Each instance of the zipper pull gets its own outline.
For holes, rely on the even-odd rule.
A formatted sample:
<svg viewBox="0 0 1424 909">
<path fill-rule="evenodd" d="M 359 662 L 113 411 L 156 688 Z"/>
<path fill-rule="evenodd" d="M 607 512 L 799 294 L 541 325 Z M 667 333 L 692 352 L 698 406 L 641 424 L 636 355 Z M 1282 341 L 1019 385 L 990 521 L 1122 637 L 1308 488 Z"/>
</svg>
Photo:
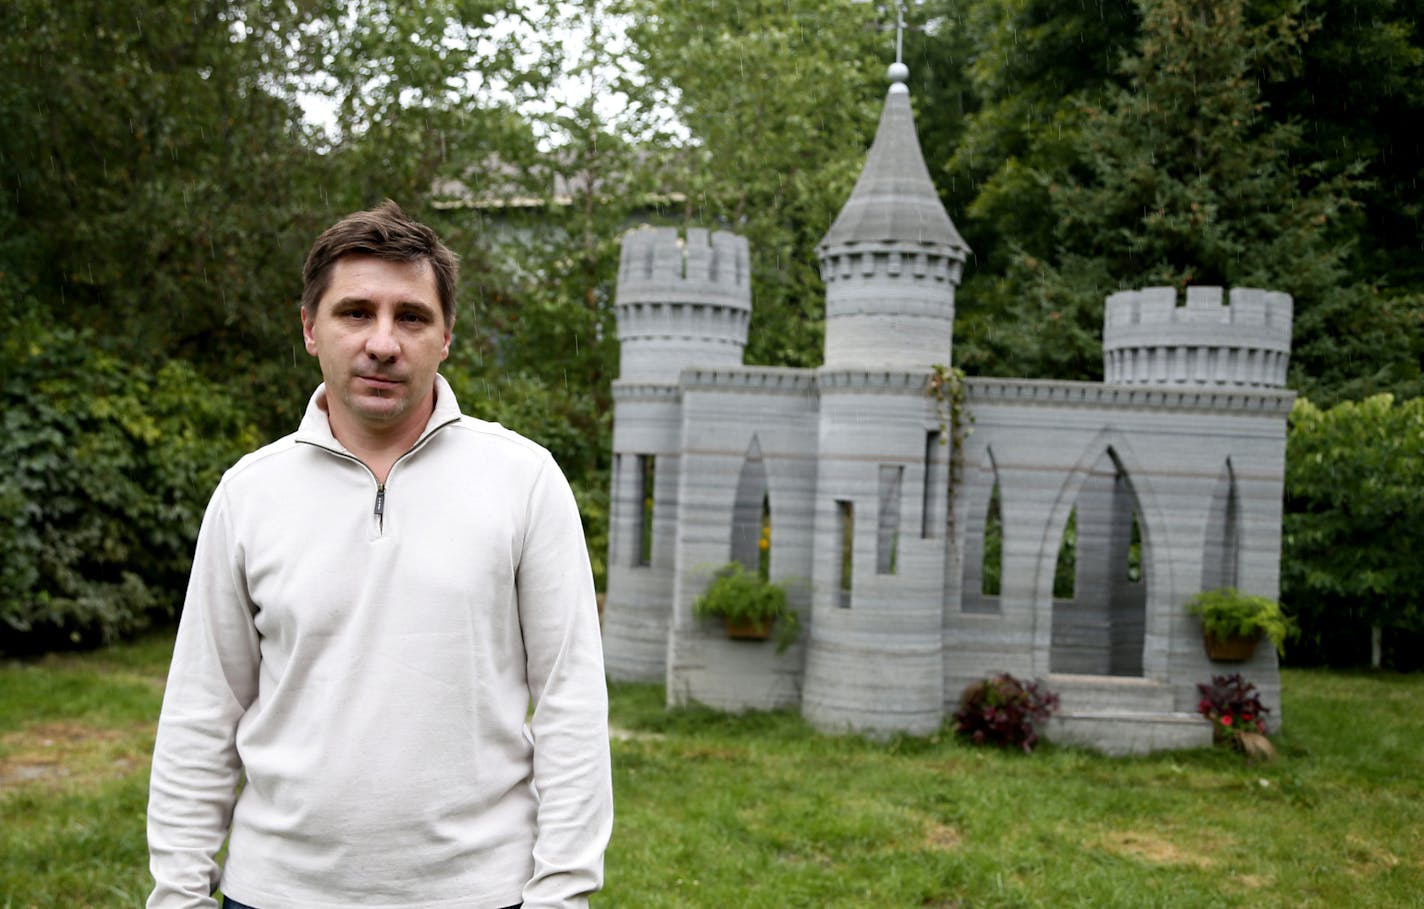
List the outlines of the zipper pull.
<svg viewBox="0 0 1424 909">
<path fill-rule="evenodd" d="M 374 514 L 377 518 L 383 518 L 385 498 L 385 491 L 384 484 L 380 484 L 378 488 L 375 501 Z"/>
</svg>

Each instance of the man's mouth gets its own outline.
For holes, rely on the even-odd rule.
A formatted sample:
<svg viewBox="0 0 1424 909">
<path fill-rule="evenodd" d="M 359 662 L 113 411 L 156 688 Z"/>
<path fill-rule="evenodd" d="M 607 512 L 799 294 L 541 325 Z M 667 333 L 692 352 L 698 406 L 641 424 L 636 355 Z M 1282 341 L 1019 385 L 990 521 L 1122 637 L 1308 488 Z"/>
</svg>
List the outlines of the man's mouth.
<svg viewBox="0 0 1424 909">
<path fill-rule="evenodd" d="M 357 377 L 358 378 L 374 388 L 383 389 L 395 388 L 401 384 L 400 380 L 393 377 L 385 376 L 362 375 Z"/>
</svg>

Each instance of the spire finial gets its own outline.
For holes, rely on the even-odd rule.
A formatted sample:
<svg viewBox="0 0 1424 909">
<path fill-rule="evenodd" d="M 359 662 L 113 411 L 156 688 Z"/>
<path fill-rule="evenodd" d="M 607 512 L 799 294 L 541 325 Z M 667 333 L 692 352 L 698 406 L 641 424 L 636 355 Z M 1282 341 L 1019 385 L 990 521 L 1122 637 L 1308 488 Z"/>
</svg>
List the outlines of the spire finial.
<svg viewBox="0 0 1424 909">
<path fill-rule="evenodd" d="M 908 67 L 903 63 L 903 36 L 906 26 L 904 15 L 904 0 L 900 0 L 896 4 L 896 33 L 895 60 L 888 69 L 887 77 L 891 83 L 890 93 L 905 93 L 909 91 L 906 85 L 909 73 Z"/>
<path fill-rule="evenodd" d="M 903 65 L 902 53 L 903 51 L 903 35 L 906 25 L 904 17 L 904 4 L 903 0 L 899 0 L 896 4 L 896 12 L 897 16 L 896 27 L 896 52 L 895 63 Z"/>
</svg>

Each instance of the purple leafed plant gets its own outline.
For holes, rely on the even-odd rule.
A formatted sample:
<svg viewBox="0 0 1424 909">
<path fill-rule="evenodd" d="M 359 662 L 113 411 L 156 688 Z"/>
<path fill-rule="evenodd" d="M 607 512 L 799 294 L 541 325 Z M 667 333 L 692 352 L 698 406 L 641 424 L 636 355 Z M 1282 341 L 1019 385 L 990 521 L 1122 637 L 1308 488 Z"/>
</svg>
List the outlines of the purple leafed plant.
<svg viewBox="0 0 1424 909">
<path fill-rule="evenodd" d="M 1007 672 L 972 684 L 966 688 L 961 698 L 961 706 L 954 716 L 957 734 L 968 738 L 975 743 L 1018 748 L 1029 754 L 1039 739 L 1036 724 L 1046 721 L 1059 705 L 1058 695 L 1044 688 L 1037 682 L 1022 682 Z"/>
<path fill-rule="evenodd" d="M 1226 740 L 1239 747 L 1239 737 L 1244 731 L 1266 735 L 1264 716 L 1269 710 L 1261 701 L 1255 685 L 1245 680 L 1241 674 L 1235 673 L 1227 676 L 1213 675 L 1209 683 L 1199 683 L 1197 687 L 1201 697 L 1198 707 L 1199 712 L 1213 724 L 1218 738 Z"/>
</svg>

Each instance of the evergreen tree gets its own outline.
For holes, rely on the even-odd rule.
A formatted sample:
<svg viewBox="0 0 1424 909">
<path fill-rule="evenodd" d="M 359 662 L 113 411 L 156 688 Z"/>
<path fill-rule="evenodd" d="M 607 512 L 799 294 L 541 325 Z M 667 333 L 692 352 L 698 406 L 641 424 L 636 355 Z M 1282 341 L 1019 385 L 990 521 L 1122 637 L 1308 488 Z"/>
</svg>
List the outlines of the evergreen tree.
<svg viewBox="0 0 1424 909">
<path fill-rule="evenodd" d="M 941 52 L 961 59 L 974 97 L 962 141 L 939 148 L 951 185 L 944 190 L 967 196 L 959 204 L 971 201 L 962 226 L 973 233 L 979 267 L 998 273 L 1007 266 L 1015 242 L 1037 248 L 1051 238 L 1052 224 L 1041 216 L 1049 203 L 1045 186 L 1035 176 L 1040 172 L 1084 175 L 1079 137 L 1085 104 L 1101 105 L 1106 88 L 1121 81 L 1118 63 L 1138 32 L 1138 11 L 1132 0 L 1102 0 L 1090 4 L 1075 0 L 940 0 L 939 8 L 945 20 L 934 40 Z M 953 114 L 929 106 L 921 130 L 931 131 L 934 119 Z"/>
<path fill-rule="evenodd" d="M 1136 51 L 1122 64 L 1127 86 L 1110 90 L 1102 107 L 1087 105 L 1080 141 L 1090 173 L 1082 179 L 1041 174 L 1054 216 L 1051 249 L 1020 248 L 1005 280 L 1018 302 L 1018 319 L 1002 325 L 997 342 L 1014 350 L 1031 375 L 1094 379 L 1101 377 L 1100 333 L 1103 296 L 1119 287 L 1201 284 L 1268 287 L 1293 293 L 1296 302 L 1295 384 L 1326 395 L 1322 382 L 1339 383 L 1331 368 L 1352 355 L 1357 376 L 1363 359 L 1378 360 L 1377 338 L 1361 338 L 1358 324 L 1368 301 L 1349 284 L 1344 264 L 1349 235 L 1343 220 L 1354 210 L 1355 168 L 1329 175 L 1321 165 L 1299 162 L 1300 127 L 1269 118 L 1260 85 L 1298 60 L 1311 27 L 1289 11 L 1259 24 L 1247 21 L 1242 0 L 1141 0 L 1142 32 Z"/>
<path fill-rule="evenodd" d="M 1418 241 L 1424 230 L 1424 204 L 1419 189 L 1424 173 L 1424 144 L 1413 138 L 1413 125 L 1424 119 L 1424 0 L 1306 0 L 1299 15 L 1316 26 L 1297 66 L 1281 80 L 1262 87 L 1276 117 L 1293 119 L 1302 125 L 1301 146 L 1307 159 L 1325 162 L 1334 170 L 1362 161 L 1367 182 L 1356 193 L 1363 206 L 1356 225 L 1361 239 L 1352 250 L 1351 269 L 1362 281 L 1379 284 L 1383 292 L 1424 291 L 1424 248 Z M 1269 10 L 1273 4 L 1262 4 L 1259 10 Z"/>
<path fill-rule="evenodd" d="M 1345 225 L 1353 238 L 1344 261 L 1356 289 L 1354 298 L 1343 300 L 1297 352 L 1297 361 L 1306 367 L 1313 400 L 1324 402 L 1362 398 L 1384 390 L 1402 399 L 1424 394 L 1420 371 L 1424 356 L 1424 199 L 1419 192 L 1424 176 L 1424 146 L 1413 135 L 1424 118 L 1424 3 L 1419 0 L 1306 0 L 1299 15 L 1316 26 L 1301 58 L 1282 79 L 1262 87 L 1274 116 L 1300 123 L 1301 159 L 1318 162 L 1326 174 L 1340 174 L 1359 167 L 1361 179 L 1353 195 L 1360 203 Z"/>
<path fill-rule="evenodd" d="M 955 357 L 960 366 L 979 374 L 1017 375 L 1029 369 L 1016 350 L 998 337 L 1001 324 L 1016 317 L 1017 289 L 1004 279 L 1018 245 L 1034 250 L 1053 248 L 1054 220 L 1043 216 L 1051 204 L 1043 174 L 1084 178 L 1089 173 L 1079 137 L 1087 104 L 1101 105 L 1106 87 L 1122 80 L 1117 64 L 1138 33 L 1138 10 L 1133 0 L 929 0 L 922 12 L 933 28 L 906 39 L 923 147 L 947 208 L 974 250 L 958 299 Z"/>
</svg>

